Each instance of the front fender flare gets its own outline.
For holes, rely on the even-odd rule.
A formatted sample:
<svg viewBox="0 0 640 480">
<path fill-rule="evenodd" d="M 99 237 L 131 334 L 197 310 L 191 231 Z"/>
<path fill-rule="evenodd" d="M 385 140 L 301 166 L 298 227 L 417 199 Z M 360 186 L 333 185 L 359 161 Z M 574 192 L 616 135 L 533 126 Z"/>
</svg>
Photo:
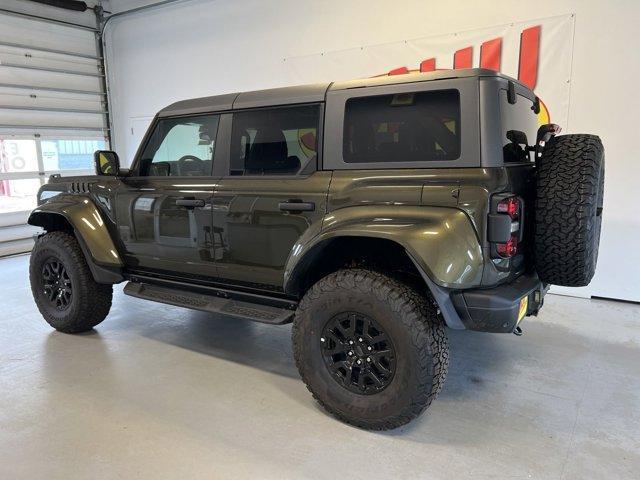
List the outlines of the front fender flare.
<svg viewBox="0 0 640 480">
<path fill-rule="evenodd" d="M 52 215 L 62 216 L 71 225 L 83 248 L 90 256 L 87 260 L 102 266 L 119 268 L 123 266 L 122 260 L 99 211 L 91 199 L 86 196 L 60 194 L 50 199 L 33 210 L 28 219 L 29 224 L 47 229 Z"/>
<path fill-rule="evenodd" d="M 394 241 L 404 247 L 411 257 L 436 285 L 446 288 L 467 288 L 480 285 L 483 271 L 483 256 L 481 246 L 471 221 L 465 212 L 455 208 L 420 206 L 362 206 L 340 209 L 327 214 L 323 220 L 321 232 L 315 235 L 312 230 L 302 236 L 294 246 L 287 262 L 284 275 L 284 291 L 291 291 L 293 287 L 292 283 L 308 262 L 331 239 L 344 236 L 356 236 L 382 238 Z"/>
</svg>

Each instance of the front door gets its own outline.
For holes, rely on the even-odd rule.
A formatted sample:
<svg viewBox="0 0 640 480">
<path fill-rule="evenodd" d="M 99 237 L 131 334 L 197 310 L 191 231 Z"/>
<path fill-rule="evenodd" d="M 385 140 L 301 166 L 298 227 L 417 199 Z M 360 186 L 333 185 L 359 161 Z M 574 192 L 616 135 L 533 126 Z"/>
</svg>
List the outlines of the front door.
<svg viewBox="0 0 640 480">
<path fill-rule="evenodd" d="M 241 285 L 273 290 L 282 290 L 286 262 L 297 240 L 310 229 L 319 232 L 326 207 L 326 201 L 331 172 L 317 171 L 317 148 L 321 109 L 319 105 L 305 105 L 241 111 L 233 113 L 228 165 L 215 189 L 213 205 L 213 227 L 215 234 L 220 236 L 222 242 L 215 244 L 214 253 L 219 276 L 225 280 Z"/>
<path fill-rule="evenodd" d="M 132 175 L 126 178 L 116 195 L 116 210 L 118 230 L 124 247 L 128 265 L 136 270 L 157 272 L 177 276 L 194 274 L 209 277 L 216 277 L 216 271 L 213 257 L 212 208 L 213 193 L 216 183 L 211 174 L 219 116 L 210 114 L 188 117 L 165 118 L 158 121 L 132 171 Z"/>
</svg>

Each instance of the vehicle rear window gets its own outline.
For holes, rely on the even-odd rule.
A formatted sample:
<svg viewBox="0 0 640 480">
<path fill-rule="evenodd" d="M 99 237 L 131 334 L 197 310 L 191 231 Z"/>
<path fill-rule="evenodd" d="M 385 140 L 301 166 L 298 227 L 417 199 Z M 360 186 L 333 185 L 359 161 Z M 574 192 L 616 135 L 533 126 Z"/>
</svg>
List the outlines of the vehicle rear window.
<svg viewBox="0 0 640 480">
<path fill-rule="evenodd" d="M 295 175 L 317 159 L 317 138 L 320 109 L 318 105 L 303 105 L 305 106 L 283 107 L 243 111 L 233 114 L 230 167 L 229 175 Z"/>
<path fill-rule="evenodd" d="M 533 157 L 532 152 L 526 152 L 523 145 L 515 145 L 508 137 L 508 131 L 518 131 L 525 134 L 529 146 L 535 145 L 539 123 L 538 116 L 533 110 L 533 101 L 523 95 L 516 94 L 516 104 L 509 104 L 506 90 L 501 90 L 500 94 L 501 98 L 500 102 L 502 129 L 503 154 L 505 162 L 515 162 L 532 161 Z"/>
<path fill-rule="evenodd" d="M 419 92 L 352 98 L 347 101 L 345 109 L 343 156 L 345 163 L 412 162 L 454 160 L 460 157 L 460 99 L 458 90 L 443 90 L 440 91 Z"/>
</svg>

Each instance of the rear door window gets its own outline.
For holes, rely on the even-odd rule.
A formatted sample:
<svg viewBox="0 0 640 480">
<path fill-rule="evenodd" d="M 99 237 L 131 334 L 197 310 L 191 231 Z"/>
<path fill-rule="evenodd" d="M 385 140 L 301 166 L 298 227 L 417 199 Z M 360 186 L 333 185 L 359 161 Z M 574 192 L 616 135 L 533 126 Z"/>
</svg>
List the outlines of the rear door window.
<svg viewBox="0 0 640 480">
<path fill-rule="evenodd" d="M 320 109 L 319 105 L 302 105 L 304 106 L 283 107 L 241 111 L 233 114 L 230 165 L 229 175 L 235 176 L 266 175 L 295 175 L 304 170 L 311 163 L 315 165 L 317 158 L 317 143 Z"/>
<path fill-rule="evenodd" d="M 435 91 L 408 93 L 352 98 L 347 101 L 345 111 L 343 158 L 346 163 L 371 163 L 422 162 L 455 160 L 460 157 L 461 143 L 460 138 L 460 98 L 458 90 L 441 90 Z"/>
</svg>

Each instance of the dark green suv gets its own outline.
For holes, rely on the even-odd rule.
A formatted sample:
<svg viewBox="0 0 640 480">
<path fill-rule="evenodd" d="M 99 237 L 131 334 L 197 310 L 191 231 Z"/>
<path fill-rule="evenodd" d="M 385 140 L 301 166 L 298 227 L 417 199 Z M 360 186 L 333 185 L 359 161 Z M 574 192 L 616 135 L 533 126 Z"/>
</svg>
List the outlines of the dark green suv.
<svg viewBox="0 0 640 480">
<path fill-rule="evenodd" d="M 556 136 L 559 126 L 540 123 L 541 103 L 534 93 L 515 80 L 492 71 L 475 69 L 404 75 L 231 94 L 178 102 L 157 113 L 129 169 L 121 169 L 115 152 L 96 152 L 96 177 L 54 177 L 39 191 L 39 204 L 28 221 L 43 228 L 32 253 L 30 271 L 33 294 L 43 316 L 57 330 L 72 333 L 91 329 L 105 319 L 112 302 L 112 284 L 126 281 L 125 294 L 170 304 L 278 325 L 292 322 L 295 362 L 311 393 L 327 410 L 344 421 L 368 429 L 390 429 L 406 423 L 426 409 L 443 386 L 450 353 L 445 328 L 521 333 L 520 320 L 539 311 L 549 284 L 576 286 L 588 284 L 595 270 L 601 221 L 604 173 L 603 146 L 593 135 Z"/>
</svg>

